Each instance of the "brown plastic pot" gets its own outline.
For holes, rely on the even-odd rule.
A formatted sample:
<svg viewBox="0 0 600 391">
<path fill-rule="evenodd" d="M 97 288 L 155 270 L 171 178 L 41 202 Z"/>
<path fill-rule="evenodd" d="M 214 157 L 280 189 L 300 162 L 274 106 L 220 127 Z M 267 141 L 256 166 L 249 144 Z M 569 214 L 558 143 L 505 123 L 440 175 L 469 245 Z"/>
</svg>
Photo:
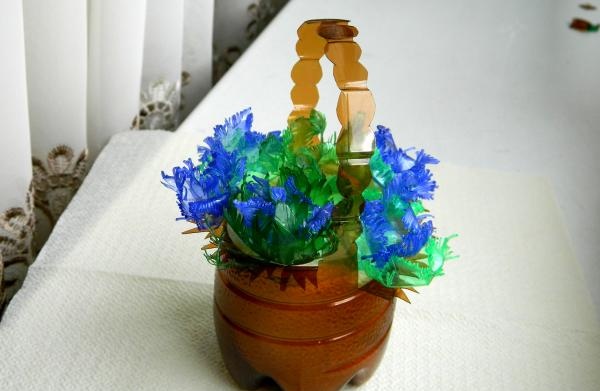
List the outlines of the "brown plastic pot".
<svg viewBox="0 0 600 391">
<path fill-rule="evenodd" d="M 315 390 L 323 391 L 338 390 L 348 383 L 362 384 L 373 374 L 383 356 L 392 322 L 395 303 L 393 289 L 384 288 L 373 281 L 358 289 L 355 274 L 342 263 L 323 262 L 317 267 L 283 267 L 265 266 L 225 268 L 216 271 L 214 290 L 214 321 L 220 347 L 225 364 L 235 381 L 244 389 L 256 389 L 267 379 L 271 379 L 286 391 Z"/>
</svg>

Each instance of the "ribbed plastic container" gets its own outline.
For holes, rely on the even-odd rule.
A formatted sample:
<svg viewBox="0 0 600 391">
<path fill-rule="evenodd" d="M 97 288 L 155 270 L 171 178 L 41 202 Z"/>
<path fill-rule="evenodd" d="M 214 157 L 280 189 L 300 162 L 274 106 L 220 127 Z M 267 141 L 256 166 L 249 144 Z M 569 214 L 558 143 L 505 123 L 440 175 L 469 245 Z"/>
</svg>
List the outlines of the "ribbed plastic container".
<svg viewBox="0 0 600 391">
<path fill-rule="evenodd" d="M 348 383 L 363 384 L 375 371 L 384 352 L 392 322 L 395 304 L 394 290 L 383 288 L 373 281 L 358 289 L 356 282 L 356 274 L 340 263 L 323 261 L 318 267 L 268 267 L 230 268 L 216 271 L 214 297 L 214 322 L 223 359 L 233 378 L 243 389 L 256 389 L 269 377 L 286 391 L 315 390 L 325 391 L 338 390 Z"/>
</svg>

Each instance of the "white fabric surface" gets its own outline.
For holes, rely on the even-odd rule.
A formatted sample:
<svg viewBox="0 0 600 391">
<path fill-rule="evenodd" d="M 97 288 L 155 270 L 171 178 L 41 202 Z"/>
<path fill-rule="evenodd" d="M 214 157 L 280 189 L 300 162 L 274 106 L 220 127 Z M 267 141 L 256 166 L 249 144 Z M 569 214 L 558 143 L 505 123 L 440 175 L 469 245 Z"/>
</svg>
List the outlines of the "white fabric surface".
<svg viewBox="0 0 600 391">
<path fill-rule="evenodd" d="M 216 390 L 237 389 L 223 368 L 212 326 L 212 269 L 202 258 L 200 247 L 203 243 L 200 235 L 180 236 L 187 224 L 173 221 L 178 212 L 173 194 L 159 184 L 159 171 L 193 154 L 199 137 L 183 133 L 145 132 L 125 132 L 114 137 L 98 159 L 77 195 L 64 213 L 21 289 L 7 310 L 0 325 L 0 389 L 5 390 L 132 390 Z M 462 258 L 447 264 L 446 274 L 416 295 L 411 295 L 413 305 L 398 302 L 390 343 L 379 372 L 360 390 L 440 390 L 461 389 L 594 390 L 600 388 L 600 332 L 589 297 L 577 269 L 548 186 L 539 178 L 441 165 L 436 173 L 440 188 L 433 210 L 441 234 L 460 232 L 453 246 Z"/>
<path fill-rule="evenodd" d="M 270 130 L 285 127 L 285 116 L 291 109 L 289 93 L 292 86 L 290 71 L 297 58 L 295 51 L 296 29 L 304 20 L 316 18 L 347 18 L 360 30 L 357 39 L 363 50 L 361 61 L 369 71 L 368 85 L 374 96 L 377 107 L 373 123 L 389 126 L 402 146 L 423 148 L 443 161 L 459 165 L 529 173 L 547 178 L 560 206 L 572 245 L 600 315 L 600 161 L 597 157 L 600 138 L 600 40 L 597 34 L 583 34 L 567 28 L 573 16 L 595 21 L 600 13 L 581 10 L 575 1 L 553 0 L 458 0 L 401 1 L 397 0 L 299 0 L 290 2 L 182 125 L 179 132 L 203 133 L 217 121 L 245 107 L 253 106 L 257 129 Z M 323 78 L 319 85 L 321 98 L 318 108 L 326 114 L 332 132 L 338 129 L 335 108 L 338 96 L 329 61 L 322 59 Z"/>
</svg>

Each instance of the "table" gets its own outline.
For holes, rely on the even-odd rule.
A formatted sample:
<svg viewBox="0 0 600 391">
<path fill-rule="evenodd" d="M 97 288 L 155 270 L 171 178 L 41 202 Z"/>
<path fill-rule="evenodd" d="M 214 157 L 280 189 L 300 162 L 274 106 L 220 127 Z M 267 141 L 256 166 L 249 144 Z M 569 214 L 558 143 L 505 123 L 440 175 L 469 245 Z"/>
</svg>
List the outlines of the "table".
<svg viewBox="0 0 600 391">
<path fill-rule="evenodd" d="M 9 306 L 0 325 L 0 389 L 37 390 L 89 389 L 94 390 L 215 390 L 237 389 L 222 366 L 212 325 L 212 270 L 202 258 L 200 248 L 205 242 L 197 235 L 179 235 L 188 226 L 173 220 L 178 213 L 173 194 L 159 185 L 159 172 L 195 154 L 195 148 L 213 124 L 247 104 L 254 104 L 257 128 L 272 129 L 281 126 L 289 109 L 287 98 L 288 72 L 293 62 L 293 38 L 283 33 L 309 17 L 338 16 L 335 2 L 324 4 L 293 1 L 177 132 L 129 132 L 116 135 L 97 160 L 81 188 L 57 224 L 21 289 Z M 413 305 L 398 303 L 387 355 L 375 377 L 360 390 L 528 389 L 594 390 L 600 387 L 600 328 L 553 196 L 553 187 L 539 176 L 468 167 L 442 147 L 461 144 L 440 125 L 438 138 L 427 137 L 402 123 L 388 122 L 402 138 L 445 159 L 435 172 L 440 188 L 431 207 L 441 234 L 460 233 L 453 246 L 461 258 L 446 265 L 446 275 L 411 298 Z M 379 23 L 392 23 L 392 13 L 414 28 L 417 4 L 382 2 L 379 12 L 347 1 L 341 17 L 351 17 L 361 30 L 360 41 L 365 51 L 376 46 Z M 386 81 L 376 75 L 400 61 L 389 53 L 379 59 L 366 52 L 363 60 L 371 72 L 371 87 L 379 104 L 377 118 L 393 119 L 391 101 L 406 109 L 396 117 L 413 119 L 421 105 L 401 94 L 385 99 Z M 420 19 L 438 12 L 449 18 L 458 13 L 479 15 L 469 8 L 437 10 L 432 4 Z M 334 88 L 323 90 L 323 108 L 331 119 L 336 93 Z M 438 119 L 422 119 L 432 130 Z M 446 100 L 457 110 L 459 100 Z M 482 14 L 489 11 L 473 3 Z M 459 124 L 446 119 L 450 128 Z M 490 142 L 489 134 L 480 143 Z"/>
<path fill-rule="evenodd" d="M 402 145 L 424 148 L 442 161 L 467 166 L 541 175 L 548 180 L 556 197 L 571 243 L 600 315 L 600 161 L 596 157 L 600 144 L 600 34 L 583 34 L 569 29 L 568 24 L 575 15 L 595 21 L 600 13 L 581 10 L 577 1 L 518 0 L 494 1 L 463 0 L 456 2 L 434 1 L 379 1 L 335 1 L 292 1 L 180 127 L 179 131 L 203 134 L 217 121 L 245 107 L 253 106 L 257 129 L 272 130 L 285 126 L 285 116 L 290 110 L 289 92 L 292 85 L 289 73 L 296 59 L 294 30 L 306 19 L 324 17 L 347 18 L 360 30 L 357 39 L 363 50 L 361 61 L 369 71 L 369 86 L 374 95 L 377 107 L 374 123 L 389 126 Z M 335 108 L 338 94 L 329 62 L 323 59 L 324 76 L 320 85 L 321 103 L 318 108 L 325 113 L 333 131 L 338 129 Z"/>
</svg>

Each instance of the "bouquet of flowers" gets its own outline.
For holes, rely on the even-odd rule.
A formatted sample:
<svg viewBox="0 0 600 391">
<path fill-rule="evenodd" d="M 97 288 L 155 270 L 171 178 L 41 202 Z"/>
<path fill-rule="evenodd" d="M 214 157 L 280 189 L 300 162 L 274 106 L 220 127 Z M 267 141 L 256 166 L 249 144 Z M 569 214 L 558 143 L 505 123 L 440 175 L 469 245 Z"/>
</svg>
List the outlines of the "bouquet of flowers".
<svg viewBox="0 0 600 391">
<path fill-rule="evenodd" d="M 175 192 L 181 215 L 179 219 L 194 223 L 196 227 L 186 232 L 208 231 L 210 242 L 205 248 L 207 260 L 219 267 L 230 267 L 249 258 L 226 256 L 225 246 L 231 245 L 257 262 L 284 266 L 299 265 L 323 259 L 335 251 L 340 241 L 336 228 L 336 210 L 344 199 L 338 188 L 339 176 L 335 136 L 328 140 L 324 136 L 326 125 L 325 116 L 314 109 L 308 118 L 300 117 L 290 122 L 285 130 L 263 134 L 252 129 L 253 115 L 249 108 L 234 115 L 215 127 L 213 135 L 205 139 L 205 146 L 198 146 L 198 159 L 184 161 L 184 165 L 173 167 L 171 175 L 162 172 L 163 184 Z M 408 288 L 429 284 L 433 278 L 442 275 L 444 262 L 453 256 L 448 244 L 451 237 L 436 237 L 432 217 L 422 202 L 431 199 L 437 186 L 428 167 L 439 162 L 422 150 L 397 148 L 389 128 L 378 126 L 375 132 L 375 149 L 369 164 L 373 179 L 362 193 L 364 202 L 360 216 L 362 231 L 356 241 L 356 260 L 359 271 L 388 288 Z"/>
</svg>

